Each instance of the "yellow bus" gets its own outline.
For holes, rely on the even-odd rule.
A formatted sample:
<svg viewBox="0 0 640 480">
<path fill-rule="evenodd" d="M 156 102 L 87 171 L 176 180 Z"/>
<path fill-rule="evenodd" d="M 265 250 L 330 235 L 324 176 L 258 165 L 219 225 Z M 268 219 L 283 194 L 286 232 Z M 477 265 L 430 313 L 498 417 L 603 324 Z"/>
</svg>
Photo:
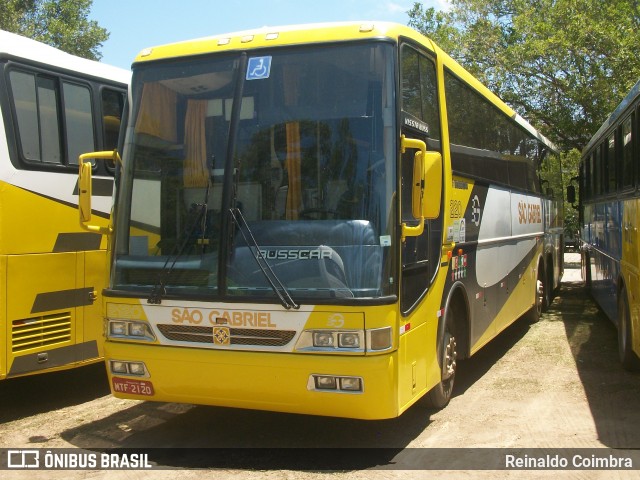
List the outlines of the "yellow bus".
<svg viewBox="0 0 640 480">
<path fill-rule="evenodd" d="M 579 169 L 579 187 L 580 191 L 579 216 L 581 225 L 580 238 L 583 278 L 589 291 L 607 317 L 617 325 L 618 335 L 619 358 L 624 368 L 631 370 L 640 369 L 640 299 L 638 293 L 640 289 L 640 237 L 638 233 L 638 212 L 640 208 L 638 166 L 640 151 L 638 120 L 640 113 L 640 80 L 631 90 L 593 137 L 583 151 Z M 571 186 L 568 198 L 573 204 L 576 200 L 575 188 Z"/>
<path fill-rule="evenodd" d="M 113 217 L 109 287 L 104 291 L 105 355 L 112 392 L 116 397 L 367 419 L 395 418 L 420 399 L 436 407 L 444 407 L 451 397 L 458 361 L 472 355 L 525 312 L 536 319 L 558 285 L 561 273 L 561 208 L 547 193 L 539 177 L 555 147 L 429 40 L 407 27 L 384 23 L 343 23 L 269 28 L 144 49 L 133 63 L 130 113 L 127 121 Z M 91 226 L 89 192 L 81 198 L 81 221 Z M 89 184 L 90 170 L 81 166 L 81 184 Z M 111 152 L 95 152 L 84 157 L 112 157 Z"/>
<path fill-rule="evenodd" d="M 101 301 L 97 299 L 106 282 L 106 238 L 100 234 L 83 232 L 77 221 L 78 188 L 78 155 L 88 149 L 112 149 L 116 146 L 130 72 L 70 55 L 47 45 L 0 30 L 0 122 L 4 127 L 0 145 L 0 379 L 62 369 L 102 360 L 102 342 Z M 94 166 L 95 211 L 105 226 L 111 208 L 113 184 L 113 167 L 99 161 Z"/>
</svg>

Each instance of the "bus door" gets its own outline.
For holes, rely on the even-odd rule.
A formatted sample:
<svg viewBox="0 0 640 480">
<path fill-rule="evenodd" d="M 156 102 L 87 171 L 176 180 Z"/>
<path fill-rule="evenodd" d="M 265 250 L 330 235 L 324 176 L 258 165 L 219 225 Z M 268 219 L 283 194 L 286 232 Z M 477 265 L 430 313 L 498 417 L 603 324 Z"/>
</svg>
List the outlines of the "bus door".
<svg viewBox="0 0 640 480">
<path fill-rule="evenodd" d="M 428 331 L 435 331 L 438 325 L 426 324 L 428 316 L 421 310 L 421 302 L 434 280 L 439 267 L 442 238 L 442 214 L 436 220 L 426 220 L 423 233 L 418 236 L 408 236 L 403 240 L 401 250 L 401 263 L 402 267 L 400 293 L 400 304 L 401 310 L 411 324 L 411 334 L 401 336 L 401 349 L 402 353 L 399 391 L 401 404 L 406 403 L 420 388 L 424 388 L 428 371 L 440 371 L 436 365 L 426 365 L 419 360 L 424 354 L 428 337 Z M 404 44 L 401 48 L 402 105 L 401 132 L 407 139 L 415 139 L 425 142 L 428 151 L 440 151 L 440 127 L 438 109 L 436 71 L 435 63 L 431 56 L 416 49 L 412 45 Z M 414 159 L 416 151 L 412 149 L 406 149 L 401 158 L 401 221 L 411 226 L 417 223 L 412 213 L 412 188 Z"/>
</svg>

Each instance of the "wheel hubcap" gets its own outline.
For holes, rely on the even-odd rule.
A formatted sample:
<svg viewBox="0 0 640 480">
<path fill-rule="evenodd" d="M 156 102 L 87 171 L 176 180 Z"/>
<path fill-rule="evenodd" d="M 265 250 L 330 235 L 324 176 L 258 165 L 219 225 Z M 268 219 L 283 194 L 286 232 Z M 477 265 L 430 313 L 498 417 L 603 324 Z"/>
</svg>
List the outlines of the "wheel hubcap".
<svg viewBox="0 0 640 480">
<path fill-rule="evenodd" d="M 445 349 L 444 353 L 443 366 L 443 380 L 447 380 L 451 378 L 455 375 L 457 358 L 456 343 L 455 336 L 447 335 L 448 339 L 447 340 Z"/>
<path fill-rule="evenodd" d="M 537 308 L 539 312 L 540 310 L 541 312 L 544 299 L 544 285 L 543 283 L 539 278 L 536 283 L 537 303 Z"/>
</svg>

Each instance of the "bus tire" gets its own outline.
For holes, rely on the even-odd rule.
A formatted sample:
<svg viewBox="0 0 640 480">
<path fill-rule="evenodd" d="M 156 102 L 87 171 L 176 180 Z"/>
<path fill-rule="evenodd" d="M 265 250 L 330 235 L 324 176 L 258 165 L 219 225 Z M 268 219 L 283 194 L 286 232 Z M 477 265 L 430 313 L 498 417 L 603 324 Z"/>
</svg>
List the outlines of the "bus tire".
<svg viewBox="0 0 640 480">
<path fill-rule="evenodd" d="M 581 257 L 581 261 L 582 277 L 584 281 L 586 287 L 591 287 L 591 274 L 590 257 L 588 251 L 583 251 Z"/>
<path fill-rule="evenodd" d="M 548 310 L 550 303 L 550 293 L 551 283 L 549 282 L 549 278 L 544 267 L 544 265 L 541 260 L 538 270 L 538 279 L 536 283 L 536 293 L 539 298 L 540 302 L 540 315 Z"/>
<path fill-rule="evenodd" d="M 539 321 L 542 314 L 545 309 L 546 301 L 546 294 L 544 270 L 541 263 L 538 268 L 537 279 L 534 285 L 534 304 L 530 310 L 526 313 L 527 321 L 532 324 Z"/>
<path fill-rule="evenodd" d="M 457 367 L 457 361 L 458 357 L 457 348 L 457 342 L 454 329 L 454 318 L 462 318 L 458 314 L 461 308 L 460 303 L 454 302 L 450 307 L 445 316 L 443 330 L 440 336 L 438 352 L 441 377 L 439 383 L 434 386 L 424 397 L 423 405 L 429 408 L 433 408 L 440 409 L 445 407 L 449 402 L 452 396 L 453 389 Z"/>
<path fill-rule="evenodd" d="M 627 298 L 625 289 L 623 288 L 620 293 L 618 299 L 618 320 L 617 324 L 618 334 L 618 350 L 620 362 L 625 370 L 634 371 L 640 370 L 640 360 L 637 355 L 633 350 L 633 337 L 632 328 Z"/>
<path fill-rule="evenodd" d="M 555 273 L 554 264 L 552 258 L 553 257 L 549 257 L 548 264 L 547 273 L 546 294 L 546 309 L 550 308 L 551 305 L 557 294 L 559 287 L 554 285 Z"/>
</svg>

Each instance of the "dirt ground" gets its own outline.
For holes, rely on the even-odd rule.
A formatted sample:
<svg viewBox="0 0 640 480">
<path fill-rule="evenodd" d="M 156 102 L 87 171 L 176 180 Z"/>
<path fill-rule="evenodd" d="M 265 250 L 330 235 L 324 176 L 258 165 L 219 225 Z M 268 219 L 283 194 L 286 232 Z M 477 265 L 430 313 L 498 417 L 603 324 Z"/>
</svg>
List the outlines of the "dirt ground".
<svg viewBox="0 0 640 480">
<path fill-rule="evenodd" d="M 640 375 L 623 371 L 617 360 L 616 331 L 587 297 L 580 282 L 577 254 L 567 254 L 565 276 L 558 297 L 537 324 L 518 321 L 471 359 L 460 363 L 452 402 L 440 412 L 416 406 L 397 419 L 371 422 L 196 406 L 119 400 L 111 397 L 102 364 L 65 372 L 10 380 L 0 383 L 0 448 L 60 448 L 95 449 L 117 447 L 139 449 L 160 447 L 174 453 L 183 447 L 222 447 L 229 457 L 235 448 L 299 447 L 312 449 L 381 448 L 380 453 L 430 452 L 435 448 L 463 448 L 465 454 L 492 455 L 494 449 L 535 448 L 551 453 L 558 448 L 591 448 L 640 449 Z M 187 460 L 175 464 L 176 470 L 132 471 L 0 471 L 2 479 L 99 478 L 119 479 L 196 478 L 206 475 L 221 479 L 260 478 L 312 479 L 481 478 L 640 478 L 640 471 L 565 470 L 561 471 L 454 471 L 374 469 L 376 464 L 335 471 L 311 471 L 296 469 L 294 461 L 276 470 L 255 468 L 233 460 L 212 471 Z M 461 451 L 444 451 L 445 460 L 455 463 Z M 326 450 L 328 456 L 337 452 Z"/>
</svg>

